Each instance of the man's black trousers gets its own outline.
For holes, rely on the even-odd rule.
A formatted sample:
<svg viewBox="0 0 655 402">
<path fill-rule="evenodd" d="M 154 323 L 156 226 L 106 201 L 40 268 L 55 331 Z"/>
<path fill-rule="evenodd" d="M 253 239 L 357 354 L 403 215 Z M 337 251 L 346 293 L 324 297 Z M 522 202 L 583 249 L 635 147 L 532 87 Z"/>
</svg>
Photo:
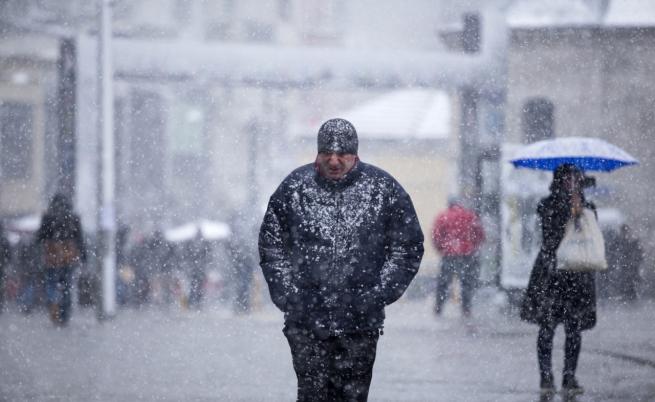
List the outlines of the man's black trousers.
<svg viewBox="0 0 655 402">
<path fill-rule="evenodd" d="M 478 281 L 478 260 L 476 255 L 467 255 L 463 256 L 446 256 L 442 257 L 441 268 L 437 281 L 437 295 L 435 313 L 440 314 L 449 295 L 448 290 L 454 276 L 457 275 L 460 282 L 461 294 L 462 310 L 465 315 L 471 313 L 472 301 L 473 294 Z"/>
<path fill-rule="evenodd" d="M 375 330 L 329 337 L 320 340 L 312 331 L 289 324 L 283 329 L 289 343 L 292 355 L 293 365 L 298 381 L 298 402 L 320 401 L 335 402 L 366 401 L 372 377 L 372 371 L 375 359 L 379 331 Z"/>
</svg>

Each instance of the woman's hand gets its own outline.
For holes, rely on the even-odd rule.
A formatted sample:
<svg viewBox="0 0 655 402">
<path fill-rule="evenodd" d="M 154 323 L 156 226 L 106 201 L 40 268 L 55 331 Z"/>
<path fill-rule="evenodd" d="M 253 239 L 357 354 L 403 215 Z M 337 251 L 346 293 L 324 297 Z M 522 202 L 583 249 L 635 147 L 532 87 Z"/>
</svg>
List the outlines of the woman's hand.
<svg viewBox="0 0 655 402">
<path fill-rule="evenodd" d="M 573 194 L 571 200 L 571 213 L 573 217 L 577 217 L 581 215 L 583 210 L 582 197 L 578 194 Z"/>
</svg>

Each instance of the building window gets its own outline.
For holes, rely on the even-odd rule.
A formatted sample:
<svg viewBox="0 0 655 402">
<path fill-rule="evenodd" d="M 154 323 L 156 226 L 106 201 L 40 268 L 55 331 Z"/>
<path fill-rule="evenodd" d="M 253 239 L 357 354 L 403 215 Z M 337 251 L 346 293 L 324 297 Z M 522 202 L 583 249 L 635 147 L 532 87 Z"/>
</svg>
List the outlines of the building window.
<svg viewBox="0 0 655 402">
<path fill-rule="evenodd" d="M 0 174 L 2 178 L 11 179 L 28 179 L 31 175 L 33 144 L 33 106 L 28 104 L 15 102 L 8 102 L 0 104 Z"/>
<path fill-rule="evenodd" d="M 523 139 L 525 143 L 530 143 L 554 137 L 554 106 L 552 102 L 545 98 L 532 98 L 525 102 L 522 109 L 522 123 Z"/>
</svg>

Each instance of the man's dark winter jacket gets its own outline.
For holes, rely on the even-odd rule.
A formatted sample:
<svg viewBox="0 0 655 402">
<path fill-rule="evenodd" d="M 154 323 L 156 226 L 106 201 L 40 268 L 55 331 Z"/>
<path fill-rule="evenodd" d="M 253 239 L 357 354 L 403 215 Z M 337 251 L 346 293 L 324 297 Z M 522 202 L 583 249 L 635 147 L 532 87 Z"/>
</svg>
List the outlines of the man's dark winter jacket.
<svg viewBox="0 0 655 402">
<path fill-rule="evenodd" d="M 411 200 L 400 184 L 387 173 L 371 165 L 359 162 L 342 180 L 334 181 L 321 177 L 311 164 L 298 168 L 287 177 L 272 196 L 260 231 L 259 246 L 262 267 L 273 302 L 285 313 L 286 322 L 313 330 L 319 337 L 381 328 L 384 320 L 384 306 L 393 303 L 402 295 L 418 270 L 423 254 L 423 235 Z"/>
</svg>

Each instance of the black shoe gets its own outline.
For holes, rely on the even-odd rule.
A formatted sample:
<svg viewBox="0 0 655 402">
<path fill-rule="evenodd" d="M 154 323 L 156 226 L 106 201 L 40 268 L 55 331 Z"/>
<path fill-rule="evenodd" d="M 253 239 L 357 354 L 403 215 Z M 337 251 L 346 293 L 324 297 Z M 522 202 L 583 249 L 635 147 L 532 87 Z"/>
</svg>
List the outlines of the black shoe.
<svg viewBox="0 0 655 402">
<path fill-rule="evenodd" d="M 564 378 L 562 384 L 562 390 L 563 394 L 564 392 L 570 395 L 578 395 L 584 393 L 584 388 L 578 384 L 577 380 L 573 377 L 568 377 L 570 378 Z"/>
<path fill-rule="evenodd" d="M 540 392 L 543 394 L 549 394 L 554 393 L 556 392 L 556 388 L 554 384 L 554 380 L 552 375 L 545 375 L 547 376 L 542 376 L 540 383 Z"/>
</svg>

